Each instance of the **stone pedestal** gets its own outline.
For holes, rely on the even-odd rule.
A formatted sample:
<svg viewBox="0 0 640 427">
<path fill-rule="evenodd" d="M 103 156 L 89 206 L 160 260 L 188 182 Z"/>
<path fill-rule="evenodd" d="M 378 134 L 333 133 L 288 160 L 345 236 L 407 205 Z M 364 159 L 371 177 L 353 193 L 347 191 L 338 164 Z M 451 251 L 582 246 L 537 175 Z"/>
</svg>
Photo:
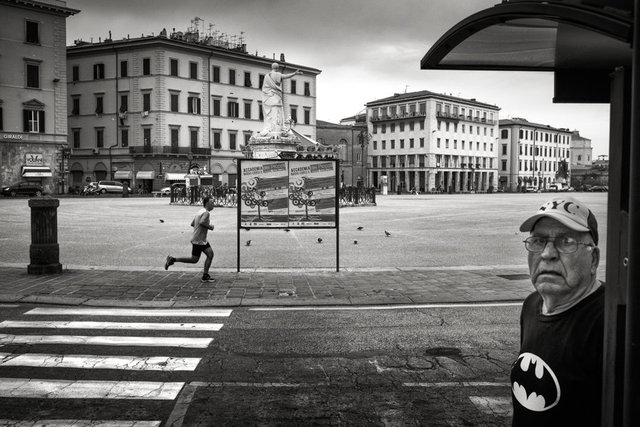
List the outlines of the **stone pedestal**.
<svg viewBox="0 0 640 427">
<path fill-rule="evenodd" d="M 62 272 L 62 266 L 59 261 L 59 246 L 57 240 L 57 208 L 60 204 L 58 199 L 45 198 L 29 199 L 29 206 L 31 209 L 31 230 L 30 263 L 28 266 L 28 274 L 49 274 Z"/>
<path fill-rule="evenodd" d="M 272 132 L 265 136 L 257 135 L 253 135 L 250 139 L 245 151 L 248 158 L 261 159 L 293 158 L 296 156 L 299 143 L 298 139 L 292 132 Z"/>
</svg>

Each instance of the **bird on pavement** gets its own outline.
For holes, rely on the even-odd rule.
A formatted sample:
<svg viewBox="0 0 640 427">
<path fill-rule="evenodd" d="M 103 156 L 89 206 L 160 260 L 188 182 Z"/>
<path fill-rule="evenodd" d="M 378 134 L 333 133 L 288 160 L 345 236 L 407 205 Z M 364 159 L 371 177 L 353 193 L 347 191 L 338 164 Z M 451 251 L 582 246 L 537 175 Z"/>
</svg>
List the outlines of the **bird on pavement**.
<svg viewBox="0 0 640 427">
<path fill-rule="evenodd" d="M 247 240 L 246 242 L 246 246 L 250 246 L 251 242 L 251 240 Z"/>
<path fill-rule="evenodd" d="M 318 243 L 322 243 L 323 239 L 319 237 L 317 240 Z"/>
<path fill-rule="evenodd" d="M 385 230 L 384 233 L 385 231 L 385 236 L 387 237 L 391 236 L 391 233 Z"/>
<path fill-rule="evenodd" d="M 158 220 L 162 223 L 166 222 L 162 219 Z"/>
<path fill-rule="evenodd" d="M 356 240 L 355 239 L 353 243 L 355 244 L 353 245 L 356 245 L 358 244 L 358 241 Z"/>
<path fill-rule="evenodd" d="M 285 228 L 285 232 L 289 232 L 290 230 L 291 229 Z"/>
<path fill-rule="evenodd" d="M 359 226 L 358 228 L 357 226 L 357 230 L 362 231 L 364 227 L 363 226 Z"/>
</svg>

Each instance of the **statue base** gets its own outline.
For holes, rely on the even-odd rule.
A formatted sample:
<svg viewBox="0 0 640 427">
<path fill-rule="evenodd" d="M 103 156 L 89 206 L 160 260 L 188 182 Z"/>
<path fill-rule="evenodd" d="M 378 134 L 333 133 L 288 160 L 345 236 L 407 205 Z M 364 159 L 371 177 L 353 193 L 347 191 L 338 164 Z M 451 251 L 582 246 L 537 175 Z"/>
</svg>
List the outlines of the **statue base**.
<svg viewBox="0 0 640 427">
<path fill-rule="evenodd" d="M 261 159 L 295 158 L 298 151 L 299 139 L 290 131 L 288 132 L 271 132 L 266 135 L 255 134 L 251 136 L 247 145 L 244 150 L 246 158 Z"/>
</svg>

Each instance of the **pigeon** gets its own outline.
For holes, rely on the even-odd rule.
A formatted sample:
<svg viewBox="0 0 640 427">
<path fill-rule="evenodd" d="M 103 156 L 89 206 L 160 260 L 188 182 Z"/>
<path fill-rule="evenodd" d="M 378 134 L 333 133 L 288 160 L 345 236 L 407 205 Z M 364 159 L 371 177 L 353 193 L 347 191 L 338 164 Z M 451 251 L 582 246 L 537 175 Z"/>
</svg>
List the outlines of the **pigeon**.
<svg viewBox="0 0 640 427">
<path fill-rule="evenodd" d="M 162 223 L 166 222 L 162 219 L 158 220 Z"/>
<path fill-rule="evenodd" d="M 391 233 L 385 230 L 384 233 L 385 231 L 385 236 L 387 237 L 391 236 Z"/>
<path fill-rule="evenodd" d="M 284 232 L 288 232 L 291 230 L 287 228 L 283 229 L 286 231 Z"/>
<path fill-rule="evenodd" d="M 358 244 L 358 241 L 356 240 L 355 239 L 353 243 L 355 244 L 353 245 L 356 245 Z"/>
<path fill-rule="evenodd" d="M 359 226 L 358 228 L 357 226 L 357 230 L 362 231 L 364 227 L 363 226 Z"/>
<path fill-rule="evenodd" d="M 319 237 L 317 240 L 318 243 L 322 243 L 323 239 Z"/>
<path fill-rule="evenodd" d="M 246 242 L 246 246 L 250 246 L 251 242 L 251 240 L 247 240 Z"/>
</svg>

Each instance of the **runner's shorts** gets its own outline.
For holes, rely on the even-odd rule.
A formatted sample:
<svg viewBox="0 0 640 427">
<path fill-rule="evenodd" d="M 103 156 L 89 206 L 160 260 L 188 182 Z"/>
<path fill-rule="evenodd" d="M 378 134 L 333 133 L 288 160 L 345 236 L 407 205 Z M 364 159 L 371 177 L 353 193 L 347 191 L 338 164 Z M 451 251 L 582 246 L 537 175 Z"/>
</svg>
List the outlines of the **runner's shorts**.
<svg viewBox="0 0 640 427">
<path fill-rule="evenodd" d="M 200 257 L 201 254 L 205 249 L 210 248 L 210 244 L 208 242 L 204 245 L 192 244 L 192 256 Z"/>
</svg>

